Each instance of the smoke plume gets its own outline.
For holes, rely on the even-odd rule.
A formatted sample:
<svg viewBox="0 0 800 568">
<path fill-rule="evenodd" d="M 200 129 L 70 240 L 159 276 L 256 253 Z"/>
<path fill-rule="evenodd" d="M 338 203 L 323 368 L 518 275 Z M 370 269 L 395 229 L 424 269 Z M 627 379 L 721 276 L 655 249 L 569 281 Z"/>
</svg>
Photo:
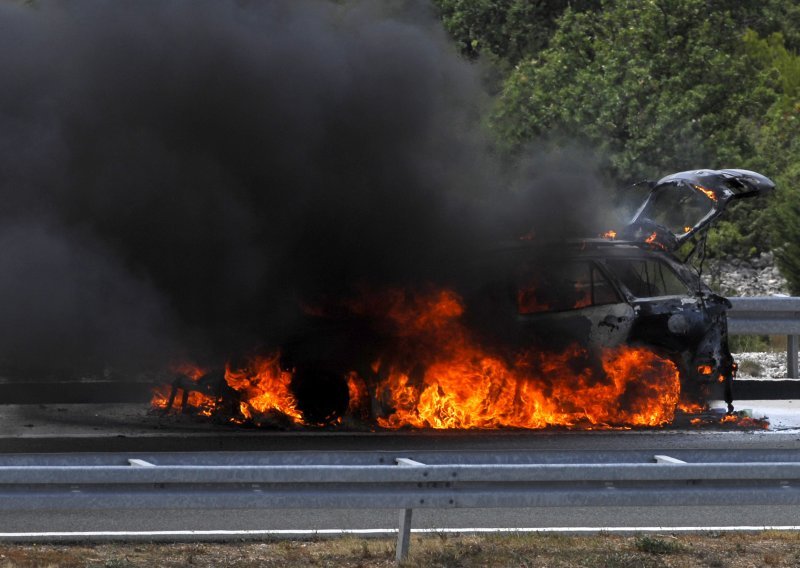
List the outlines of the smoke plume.
<svg viewBox="0 0 800 568">
<path fill-rule="evenodd" d="M 19 369 L 149 368 L 181 355 L 214 358 L 261 345 L 276 344 L 296 327 L 304 299 L 341 293 L 352 286 L 435 280 L 441 260 L 515 231 L 533 228 L 538 237 L 556 237 L 566 228 L 582 227 L 586 217 L 577 209 L 596 182 L 567 159 L 560 166 L 544 159 L 512 168 L 496 160 L 479 123 L 486 100 L 475 67 L 459 58 L 427 6 L 416 3 L 369 3 L 304 0 L 259 2 L 165 0 L 160 2 L 38 2 L 32 5 L 0 4 L 0 306 L 0 367 Z"/>
</svg>

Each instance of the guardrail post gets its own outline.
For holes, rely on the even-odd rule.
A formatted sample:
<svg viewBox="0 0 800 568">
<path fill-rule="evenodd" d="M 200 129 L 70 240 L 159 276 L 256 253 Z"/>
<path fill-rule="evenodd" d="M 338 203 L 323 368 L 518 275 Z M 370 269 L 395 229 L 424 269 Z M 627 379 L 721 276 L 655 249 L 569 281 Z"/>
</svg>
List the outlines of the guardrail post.
<svg viewBox="0 0 800 568">
<path fill-rule="evenodd" d="M 407 558 L 409 550 L 410 540 L 410 533 L 412 514 L 412 509 L 404 509 L 400 511 L 399 518 L 399 530 L 396 548 L 396 562 L 399 564 Z"/>
<path fill-rule="evenodd" d="M 791 379 L 798 379 L 798 340 L 799 336 L 795 335 L 787 335 L 787 376 Z"/>
<path fill-rule="evenodd" d="M 410 545 L 410 537 L 412 514 L 412 509 L 402 509 L 399 515 L 399 525 L 398 538 L 396 546 L 396 563 L 399 564 L 407 558 Z M 423 466 L 426 464 L 407 458 L 396 458 L 396 462 L 398 466 L 415 467 Z"/>
</svg>

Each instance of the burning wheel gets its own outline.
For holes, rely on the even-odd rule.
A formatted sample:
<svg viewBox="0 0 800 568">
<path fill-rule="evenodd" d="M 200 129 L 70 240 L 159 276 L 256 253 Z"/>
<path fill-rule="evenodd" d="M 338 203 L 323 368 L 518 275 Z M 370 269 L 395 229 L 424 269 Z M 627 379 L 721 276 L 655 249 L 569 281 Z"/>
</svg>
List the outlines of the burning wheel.
<svg viewBox="0 0 800 568">
<path fill-rule="evenodd" d="M 320 425 L 334 424 L 344 417 L 348 409 L 349 401 L 348 385 L 342 374 L 333 372 L 329 370 L 309 368 L 297 368 L 291 381 L 290 388 L 297 401 L 297 408 L 302 414 L 306 423 Z"/>
</svg>

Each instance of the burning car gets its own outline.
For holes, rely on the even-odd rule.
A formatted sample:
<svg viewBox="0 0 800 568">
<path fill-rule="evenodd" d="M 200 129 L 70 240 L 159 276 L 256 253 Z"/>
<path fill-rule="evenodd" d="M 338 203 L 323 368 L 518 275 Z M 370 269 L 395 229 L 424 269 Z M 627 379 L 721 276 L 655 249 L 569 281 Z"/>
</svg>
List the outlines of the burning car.
<svg viewBox="0 0 800 568">
<path fill-rule="evenodd" d="M 774 183 L 756 172 L 732 170 L 694 170 L 670 175 L 651 185 L 649 196 L 624 229 L 595 238 L 556 244 L 520 239 L 451 261 L 440 284 L 367 291 L 309 310 L 307 325 L 276 353 L 253 359 L 251 365 L 225 371 L 225 383 L 239 393 L 237 421 L 259 422 L 275 413 L 292 423 L 325 425 L 358 422 L 385 428 L 498 428 L 658 426 L 671 422 L 677 411 L 698 412 L 711 396 L 722 396 L 732 413 L 734 364 L 728 345 L 726 317 L 729 302 L 706 287 L 691 260 L 703 258 L 706 231 L 732 201 L 772 191 Z M 160 406 L 169 408 L 175 399 L 176 386 L 169 397 L 162 392 Z M 212 400 L 205 405 L 213 413 L 219 403 Z"/>
</svg>

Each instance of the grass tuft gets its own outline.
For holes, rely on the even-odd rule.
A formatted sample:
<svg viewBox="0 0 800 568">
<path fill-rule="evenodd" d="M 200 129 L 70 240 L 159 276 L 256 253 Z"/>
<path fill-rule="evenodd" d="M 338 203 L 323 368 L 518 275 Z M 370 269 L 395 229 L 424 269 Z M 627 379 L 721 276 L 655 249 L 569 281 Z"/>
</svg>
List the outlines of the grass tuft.
<svg viewBox="0 0 800 568">
<path fill-rule="evenodd" d="M 458 568 L 666 568 L 696 566 L 703 568 L 797 568 L 800 564 L 800 531 L 766 531 L 755 534 L 720 532 L 714 533 L 675 535 L 561 535 L 520 533 L 496 535 L 413 535 L 409 559 L 402 565 L 407 568 L 427 567 Z M 394 568 L 395 538 L 362 538 L 351 536 L 341 538 L 251 541 L 219 543 L 108 543 L 85 546 L 70 544 L 49 544 L 33 545 L 0 543 L 0 568 L 120 568 L 129 566 L 139 568 L 216 568 L 220 566 L 246 568 Z"/>
<path fill-rule="evenodd" d="M 644 556 L 640 554 L 629 552 L 621 552 L 618 551 L 591 557 L 581 564 L 582 568 L 663 568 L 665 565 L 659 557 L 649 556 Z"/>
<path fill-rule="evenodd" d="M 738 373 L 745 376 L 761 377 L 764 371 L 763 367 L 757 362 L 750 360 L 742 360 L 739 365 Z"/>
<path fill-rule="evenodd" d="M 661 538 L 644 535 L 636 538 L 635 543 L 636 550 L 650 554 L 661 555 L 665 555 L 677 553 L 682 551 L 682 548 L 679 543 L 671 541 L 665 540 Z"/>
</svg>

